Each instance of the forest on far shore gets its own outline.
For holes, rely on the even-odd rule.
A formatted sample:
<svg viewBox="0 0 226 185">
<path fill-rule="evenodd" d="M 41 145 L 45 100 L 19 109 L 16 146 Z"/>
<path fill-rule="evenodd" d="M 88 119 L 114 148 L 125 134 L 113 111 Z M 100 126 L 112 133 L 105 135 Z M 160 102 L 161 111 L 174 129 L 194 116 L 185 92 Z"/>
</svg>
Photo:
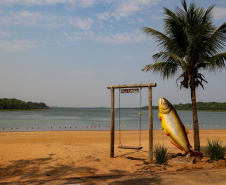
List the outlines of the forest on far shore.
<svg viewBox="0 0 226 185">
<path fill-rule="evenodd" d="M 25 110 L 42 109 L 50 109 L 46 104 L 41 102 L 42 103 L 33 102 L 29 101 L 27 102 L 20 100 L 12 98 L 8 99 L 9 98 L 2 98 L 4 99 L 0 99 L 0 110 Z"/>
<path fill-rule="evenodd" d="M 222 103 L 214 102 L 197 102 L 197 110 L 200 111 L 226 111 L 226 102 Z M 192 110 L 192 104 L 190 103 L 183 104 L 181 103 L 179 104 L 175 104 L 173 105 L 176 110 Z M 153 109 L 158 110 L 158 106 L 153 106 Z M 148 106 L 145 106 L 144 109 L 148 109 Z"/>
</svg>

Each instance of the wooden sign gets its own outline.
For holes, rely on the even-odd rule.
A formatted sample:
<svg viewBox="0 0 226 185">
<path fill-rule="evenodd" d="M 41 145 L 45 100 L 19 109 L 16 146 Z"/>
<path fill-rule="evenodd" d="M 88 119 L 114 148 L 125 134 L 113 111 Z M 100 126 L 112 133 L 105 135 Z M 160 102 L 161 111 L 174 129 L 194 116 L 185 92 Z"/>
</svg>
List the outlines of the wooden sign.
<svg viewBox="0 0 226 185">
<path fill-rule="evenodd" d="M 139 93 L 139 89 L 135 88 L 137 89 L 121 89 L 121 93 Z"/>
</svg>

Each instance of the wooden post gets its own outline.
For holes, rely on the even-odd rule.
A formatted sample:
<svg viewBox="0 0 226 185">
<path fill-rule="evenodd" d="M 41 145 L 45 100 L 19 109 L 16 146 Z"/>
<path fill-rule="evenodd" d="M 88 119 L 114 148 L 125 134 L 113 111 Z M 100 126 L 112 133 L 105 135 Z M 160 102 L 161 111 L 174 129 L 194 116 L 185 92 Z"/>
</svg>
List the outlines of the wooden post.
<svg viewBox="0 0 226 185">
<path fill-rule="evenodd" d="M 152 89 L 149 85 L 148 89 L 148 93 L 149 107 L 149 160 L 153 160 L 153 120 L 152 105 Z"/>
<path fill-rule="evenodd" d="M 114 158 L 114 130 L 115 132 L 114 125 L 114 88 L 111 88 L 111 137 L 110 152 L 110 158 Z"/>
</svg>

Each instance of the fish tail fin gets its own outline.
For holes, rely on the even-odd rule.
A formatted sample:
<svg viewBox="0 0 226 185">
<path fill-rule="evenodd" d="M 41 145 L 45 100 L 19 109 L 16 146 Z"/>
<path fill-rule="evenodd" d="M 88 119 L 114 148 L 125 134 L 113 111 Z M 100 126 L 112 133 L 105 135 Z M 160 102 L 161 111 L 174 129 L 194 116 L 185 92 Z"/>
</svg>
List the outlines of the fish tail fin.
<svg viewBox="0 0 226 185">
<path fill-rule="evenodd" d="M 201 156 L 202 158 L 203 154 L 200 152 L 193 152 L 191 149 L 190 152 L 193 157 L 194 156 Z"/>
</svg>

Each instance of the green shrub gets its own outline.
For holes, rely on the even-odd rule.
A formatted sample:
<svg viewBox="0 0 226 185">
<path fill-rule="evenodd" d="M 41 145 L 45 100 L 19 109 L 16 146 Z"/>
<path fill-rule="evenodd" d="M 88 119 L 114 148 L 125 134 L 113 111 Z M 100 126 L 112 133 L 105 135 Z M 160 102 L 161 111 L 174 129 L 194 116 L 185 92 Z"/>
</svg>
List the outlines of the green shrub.
<svg viewBox="0 0 226 185">
<path fill-rule="evenodd" d="M 219 160 L 224 158 L 226 151 L 226 147 L 222 145 L 222 142 L 218 140 L 213 140 L 211 141 L 208 139 L 207 153 L 213 161 L 214 160 Z"/>
<path fill-rule="evenodd" d="M 164 147 L 164 145 L 162 145 L 158 143 L 158 144 L 155 145 L 154 155 L 156 159 L 156 163 L 159 164 L 163 164 L 167 162 L 168 158 L 168 148 Z"/>
</svg>

